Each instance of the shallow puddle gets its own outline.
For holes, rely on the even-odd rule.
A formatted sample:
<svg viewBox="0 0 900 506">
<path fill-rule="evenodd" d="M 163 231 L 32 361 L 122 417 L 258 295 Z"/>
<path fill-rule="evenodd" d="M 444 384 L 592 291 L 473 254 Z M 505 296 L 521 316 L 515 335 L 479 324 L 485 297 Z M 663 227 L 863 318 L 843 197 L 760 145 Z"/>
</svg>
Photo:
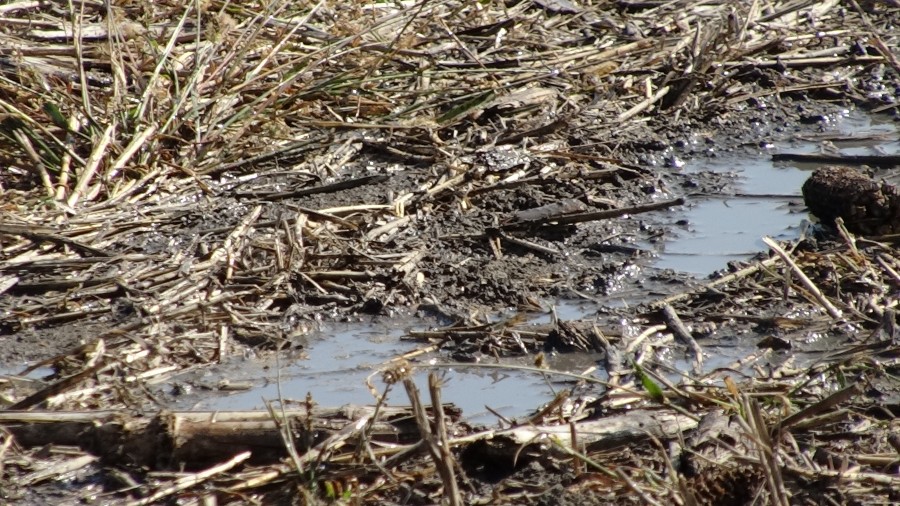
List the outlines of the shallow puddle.
<svg viewBox="0 0 900 506">
<path fill-rule="evenodd" d="M 781 240 L 797 239 L 807 217 L 800 188 L 818 164 L 793 164 L 771 161 L 773 153 L 818 153 L 824 150 L 833 154 L 856 155 L 900 154 L 897 128 L 893 123 L 879 122 L 859 113 L 850 113 L 833 121 L 834 130 L 820 135 L 807 135 L 794 141 L 771 144 L 757 154 L 691 162 L 684 167 L 685 172 L 694 173 L 707 171 L 737 174 L 738 184 L 734 195 L 707 195 L 691 198 L 683 217 L 678 218 L 686 224 L 674 227 L 668 234 L 669 240 L 659 247 L 659 256 L 653 264 L 657 268 L 668 269 L 704 276 L 725 267 L 728 261 L 746 259 L 756 253 L 767 249 L 761 239 L 765 235 Z"/>
<path fill-rule="evenodd" d="M 391 366 L 394 357 L 426 345 L 400 339 L 407 333 L 402 323 L 422 328 L 422 320 L 411 320 L 405 322 L 391 321 L 334 325 L 311 335 L 307 352 L 282 354 L 277 360 L 239 359 L 209 369 L 182 374 L 159 388 L 158 398 L 168 397 L 170 409 L 235 411 L 265 409 L 266 402 L 281 400 L 299 407 L 309 392 L 315 402 L 324 406 L 373 404 L 375 400 L 367 384 L 383 394 L 386 386 L 380 373 Z M 430 371 L 438 371 L 443 381 L 442 400 L 460 407 L 467 421 L 490 426 L 498 422 L 497 414 L 509 419 L 521 418 L 533 412 L 540 404 L 553 398 L 556 392 L 572 387 L 571 377 L 520 370 L 516 366 L 532 366 L 533 356 L 504 360 L 500 363 L 469 364 L 449 363 L 435 353 L 413 361 L 417 368 L 415 379 L 423 394 L 427 396 L 427 376 Z M 547 365 L 550 371 L 581 373 L 598 365 L 599 354 L 571 353 L 547 355 Z M 750 350 L 743 347 L 712 345 L 704 349 L 712 355 L 703 365 L 704 372 L 729 365 L 746 356 Z M 388 395 L 388 405 L 408 405 L 408 399 L 401 384 L 392 387 Z M 673 365 L 688 374 L 692 365 L 682 359 Z M 588 374 L 600 380 L 608 379 L 601 366 Z M 668 376 L 673 381 L 679 381 L 680 371 L 671 371 Z M 590 387 L 582 393 L 591 395 Z M 547 320 L 539 317 L 535 323 Z"/>
<path fill-rule="evenodd" d="M 804 214 L 791 213 L 789 198 L 740 198 L 730 197 L 710 199 L 692 205 L 686 212 L 688 224 L 675 233 L 678 237 L 666 242 L 653 265 L 658 268 L 675 270 L 699 276 L 705 276 L 725 267 L 729 261 L 746 259 L 766 248 L 761 239 L 767 235 L 779 240 L 797 239 Z"/>
<path fill-rule="evenodd" d="M 874 123 L 864 116 L 853 114 L 836 120 L 836 135 L 854 138 L 845 141 L 833 136 L 812 137 L 768 147 L 755 155 L 690 163 L 684 170 L 690 172 L 711 171 L 736 173 L 739 183 L 735 194 L 693 196 L 688 206 L 674 218 L 684 225 L 673 225 L 652 264 L 654 268 L 678 270 L 702 277 L 725 267 L 729 260 L 744 260 L 766 249 L 760 238 L 796 239 L 806 218 L 800 188 L 815 167 L 772 163 L 772 152 L 817 153 L 825 145 L 844 154 L 899 153 L 900 149 L 895 125 Z M 308 392 L 320 405 L 369 404 L 375 402 L 367 382 L 380 393 L 385 389 L 380 373 L 396 357 L 426 345 L 402 339 L 410 329 L 423 330 L 427 321 L 387 319 L 353 324 L 334 324 L 310 336 L 304 351 L 279 356 L 279 360 L 240 359 L 209 369 L 184 374 L 159 387 L 160 395 L 171 400 L 171 409 L 244 410 L 259 409 L 272 400 L 303 402 Z M 443 400 L 459 406 L 469 421 L 490 425 L 498 420 L 486 407 L 507 418 L 526 416 L 561 389 L 571 386 L 563 376 L 552 377 L 513 368 L 441 363 L 447 358 L 434 353 L 415 358 L 417 383 L 424 393 L 428 370 L 440 371 L 444 377 Z M 750 339 L 731 338 L 702 344 L 707 355 L 703 371 L 726 367 L 756 350 Z M 601 299 L 557 302 L 556 316 L 564 321 L 587 318 L 606 300 L 614 306 L 616 295 Z M 598 356 L 583 354 L 549 356 L 550 369 L 579 373 L 597 364 Z M 401 385 L 394 385 L 388 397 L 388 404 L 407 405 L 408 401 Z M 690 371 L 689 362 L 675 357 L 669 379 L 678 380 L 679 370 Z M 505 362 L 506 365 L 530 366 L 533 356 Z M 534 324 L 550 322 L 549 314 L 534 318 Z M 602 367 L 591 373 L 600 380 L 606 377 Z"/>
<path fill-rule="evenodd" d="M 174 397 L 169 407 L 175 409 L 232 410 L 264 409 L 266 401 L 283 399 L 287 402 L 301 403 L 309 392 L 314 401 L 325 406 L 337 406 L 347 404 L 372 404 L 375 400 L 367 386 L 367 381 L 381 394 L 385 388 L 380 371 L 390 367 L 394 357 L 427 345 L 401 340 L 410 328 L 422 329 L 423 320 L 411 319 L 406 321 L 393 321 L 333 325 L 310 336 L 308 349 L 301 353 L 285 354 L 276 359 L 265 361 L 255 359 L 237 360 L 204 371 L 184 374 L 166 384 L 161 394 L 171 395 L 173 391 L 187 392 Z M 448 364 L 432 353 L 415 364 L 422 366 L 414 377 L 421 390 L 426 391 L 428 370 L 434 370 L 442 374 L 444 381 L 443 400 L 460 407 L 469 421 L 491 425 L 497 419 L 485 406 L 506 417 L 519 417 L 534 409 L 544 399 L 554 396 L 554 389 L 564 388 L 559 384 L 554 385 L 555 378 L 506 368 L 482 367 L 476 364 Z M 551 369 L 578 372 L 593 365 L 597 357 L 568 355 L 550 358 Z M 404 405 L 409 403 L 402 385 L 395 385 L 388 394 L 388 403 Z M 509 365 L 529 365 L 531 357 L 503 362 Z M 247 388 L 242 391 L 222 391 L 237 388 Z"/>
</svg>

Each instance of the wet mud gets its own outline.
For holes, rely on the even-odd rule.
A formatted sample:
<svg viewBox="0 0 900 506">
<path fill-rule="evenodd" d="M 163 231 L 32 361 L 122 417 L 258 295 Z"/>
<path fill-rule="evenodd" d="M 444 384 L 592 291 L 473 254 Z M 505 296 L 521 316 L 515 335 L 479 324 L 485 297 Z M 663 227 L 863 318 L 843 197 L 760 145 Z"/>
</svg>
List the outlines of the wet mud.
<svg viewBox="0 0 900 506">
<path fill-rule="evenodd" d="M 77 136 L 40 90 L 51 85 L 73 96 L 74 80 L 0 56 L 0 100 L 21 105 L 47 124 L 24 136 L 22 118 L 2 109 L 4 203 L 0 207 L 0 394 L 10 416 L 40 409 L 85 416 L 116 410 L 109 418 L 90 420 L 63 444 L 17 448 L 3 431 L 3 477 L 42 480 L 36 462 L 65 461 L 80 440 L 101 456 L 59 479 L 0 490 L 0 498 L 22 504 L 150 498 L 180 502 L 184 497 L 149 470 L 197 471 L 207 460 L 179 458 L 173 412 L 270 409 L 272 399 L 304 412 L 270 444 L 274 482 L 242 488 L 257 476 L 223 474 L 208 489 L 224 490 L 221 501 L 281 504 L 336 502 L 361 490 L 365 503 L 430 504 L 447 497 L 438 444 L 386 459 L 345 453 L 351 445 L 373 453 L 367 434 L 351 428 L 364 418 L 335 419 L 312 431 L 314 406 L 369 404 L 372 399 L 412 403 L 415 382 L 443 385 L 451 437 L 475 438 L 453 447 L 467 503 L 576 504 L 638 503 L 659 477 L 676 476 L 683 489 L 655 488 L 657 500 L 702 496 L 695 504 L 745 504 L 737 489 L 776 496 L 761 470 L 784 470 L 793 499 L 840 502 L 846 491 L 834 486 L 855 463 L 840 458 L 841 448 L 857 448 L 875 485 L 857 497 L 890 497 L 899 399 L 896 383 L 896 237 L 853 238 L 808 215 L 801 191 L 803 180 L 826 159 L 873 167 L 865 184 L 895 192 L 899 88 L 895 43 L 896 7 L 892 2 L 828 3 L 821 13 L 794 14 L 819 3 L 779 9 L 696 5 L 688 22 L 671 2 L 613 2 L 582 9 L 571 2 L 426 2 L 377 17 L 366 9 L 395 9 L 380 2 L 341 10 L 322 2 L 296 26 L 272 19 L 249 31 L 261 65 L 241 81 L 247 69 L 228 67 L 198 93 L 209 107 L 195 119 L 179 113 L 187 98 L 146 92 L 141 101 L 173 105 L 135 161 L 117 169 L 125 182 L 95 181 L 93 195 L 72 193 L 61 174 L 19 169 L 32 141 L 64 159 L 92 160 L 102 129 Z M 648 424 L 589 441 L 608 420 L 633 414 L 694 425 Z M 759 160 L 801 169 L 774 185 L 746 176 Z M 221 54 L 245 54 L 224 13 L 213 21 Z M 792 279 L 790 257 L 800 263 L 825 295 Z M 302 432 L 305 455 L 284 457 L 285 441 Z M 402 412 L 406 438 L 432 429 Z M 847 15 L 874 35 L 864 40 L 844 30 Z M 134 434 L 146 450 L 146 461 L 128 460 Z M 172 69 L 173 91 L 204 80 L 186 77 Z M 171 42 L 200 61 L 199 51 L 173 32 Z M 790 242 L 790 252 L 780 254 L 762 235 Z M 99 119 L 111 125 L 133 113 L 127 109 Z M 825 420 L 816 416 L 843 402 L 851 405 Z M 853 228 L 853 232 L 888 234 L 894 227 Z M 763 456 L 749 463 L 735 457 L 749 448 Z M 784 445 L 771 428 L 796 429 Z M 858 426 L 877 427 L 854 440 L 848 436 Z M 149 63 L 134 82 L 160 73 Z M 106 84 L 92 81 L 92 89 L 105 102 Z M 181 19 L 174 10 L 156 13 L 160 20 Z M 112 140 L 119 155 L 132 137 Z M 275 46 L 291 56 L 261 56 Z M 403 18 L 407 35 L 389 32 Z M 25 433 L 37 424 L 27 420 L 14 428 Z M 249 104 L 240 116 L 221 111 Z"/>
</svg>

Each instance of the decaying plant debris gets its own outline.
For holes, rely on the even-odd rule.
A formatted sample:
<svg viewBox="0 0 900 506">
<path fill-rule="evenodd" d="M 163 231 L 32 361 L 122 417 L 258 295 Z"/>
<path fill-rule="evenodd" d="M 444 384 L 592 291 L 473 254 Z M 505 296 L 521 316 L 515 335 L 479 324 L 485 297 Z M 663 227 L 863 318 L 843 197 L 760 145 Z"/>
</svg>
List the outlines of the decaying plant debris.
<svg viewBox="0 0 900 506">
<path fill-rule="evenodd" d="M 643 331 L 627 336 L 603 318 L 535 327 L 516 321 L 484 324 L 486 313 L 509 307 L 540 309 L 543 299 L 608 289 L 643 241 L 662 240 L 666 230 L 640 216 L 682 205 L 689 182 L 677 171 L 680 159 L 735 145 L 738 125 L 770 123 L 774 132 L 826 120 L 824 101 L 896 114 L 898 79 L 897 2 L 625 2 L 515 1 L 323 2 L 10 2 L 0 7 L 0 337 L 2 362 L 53 368 L 49 379 L 1 378 L 0 491 L 5 502 L 40 503 L 57 493 L 67 501 L 152 503 L 502 503 L 807 504 L 898 501 L 898 341 L 894 309 L 900 276 L 894 236 L 860 237 L 842 225 L 787 245 L 769 241 L 772 254 L 698 286 L 679 285 L 657 301 L 609 315 L 628 318 Z M 412 407 L 321 413 L 314 408 L 274 405 L 265 416 L 228 414 L 269 445 L 265 451 L 184 427 L 219 430 L 217 413 L 169 414 L 146 387 L 179 371 L 218 362 L 234 354 L 283 348 L 320 317 L 417 310 L 446 319 L 447 328 L 413 333 L 427 349 L 476 358 L 536 353 L 535 374 L 559 374 L 541 367 L 539 352 L 603 351 L 608 380 L 572 374 L 573 388 L 526 420 L 505 420 L 495 429 L 471 427 L 440 399 L 440 380 L 433 375 L 426 396 L 409 378 L 414 356 L 384 369 L 385 388 L 405 387 Z M 705 339 L 755 327 L 769 333 L 758 354 L 734 365 L 672 383 L 660 350 L 684 350 L 699 366 Z M 809 365 L 774 360 L 780 348 L 828 333 L 846 335 L 846 344 Z M 828 163 L 886 165 L 872 160 L 832 160 Z M 213 452 L 209 441 L 224 441 L 225 453 Z"/>
</svg>

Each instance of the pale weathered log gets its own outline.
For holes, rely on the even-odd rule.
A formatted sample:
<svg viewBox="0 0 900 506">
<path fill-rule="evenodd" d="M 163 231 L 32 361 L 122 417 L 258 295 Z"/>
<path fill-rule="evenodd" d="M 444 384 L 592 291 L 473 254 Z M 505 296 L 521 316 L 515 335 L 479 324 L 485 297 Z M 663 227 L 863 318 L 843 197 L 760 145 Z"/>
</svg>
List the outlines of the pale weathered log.
<svg viewBox="0 0 900 506">
<path fill-rule="evenodd" d="M 677 437 L 684 432 L 697 427 L 698 421 L 687 416 L 680 415 L 670 410 L 653 410 L 641 409 L 618 415 L 580 421 L 574 424 L 574 431 L 570 424 L 538 426 L 534 425 L 524 425 L 501 430 L 482 432 L 450 441 L 453 446 L 478 441 L 489 442 L 491 455 L 494 459 L 501 456 L 512 458 L 526 445 L 539 444 L 571 448 L 573 433 L 575 434 L 579 445 L 583 445 L 590 451 L 609 450 L 647 441 L 651 438 L 666 440 Z"/>
<path fill-rule="evenodd" d="M 0 426 L 12 434 L 19 445 L 27 447 L 42 446 L 48 444 L 78 446 L 111 462 L 156 467 L 183 463 L 190 467 L 206 464 L 227 458 L 240 451 L 252 451 L 252 461 L 259 463 L 276 461 L 285 455 L 284 444 L 281 433 L 282 422 L 276 423 L 268 411 L 204 412 L 160 412 L 147 417 L 125 411 L 109 410 L 90 412 L 0 411 Z M 340 408 L 313 408 L 310 414 L 306 409 L 275 410 L 275 416 L 284 418 L 298 448 L 304 451 L 360 419 L 375 415 L 375 408 L 370 406 L 345 406 Z M 369 429 L 368 438 L 385 443 L 402 444 L 418 441 L 419 433 L 409 408 L 383 406 L 378 413 L 378 419 Z M 455 422 L 460 416 L 460 410 L 450 404 L 444 407 Z"/>
<path fill-rule="evenodd" d="M 30 447 L 50 444 L 77 446 L 97 455 L 109 463 L 171 468 L 181 466 L 196 468 L 228 458 L 239 452 L 251 451 L 253 463 L 272 463 L 286 456 L 280 426 L 268 411 L 202 412 L 162 412 L 146 417 L 125 411 L 108 410 L 93 412 L 56 412 L 0 411 L 0 426 L 12 434 L 19 445 Z M 574 428 L 579 442 L 591 450 L 610 449 L 645 441 L 649 438 L 669 439 L 695 427 L 698 421 L 671 411 L 636 410 L 624 414 L 577 422 Z M 297 448 L 304 452 L 360 420 L 375 415 L 375 408 L 367 406 L 347 406 L 333 409 L 314 408 L 311 421 L 306 409 L 293 409 L 283 412 Z M 452 447 L 489 441 L 495 455 L 511 458 L 525 446 L 533 444 L 551 444 L 570 448 L 573 428 L 568 424 L 539 426 L 527 425 L 500 430 L 482 432 L 448 440 Z M 408 407 L 382 407 L 367 436 L 370 440 L 403 447 L 419 442 L 420 431 Z M 454 423 L 459 419 L 459 409 L 446 404 L 443 409 Z M 275 416 L 281 417 L 282 413 L 275 409 Z"/>
</svg>

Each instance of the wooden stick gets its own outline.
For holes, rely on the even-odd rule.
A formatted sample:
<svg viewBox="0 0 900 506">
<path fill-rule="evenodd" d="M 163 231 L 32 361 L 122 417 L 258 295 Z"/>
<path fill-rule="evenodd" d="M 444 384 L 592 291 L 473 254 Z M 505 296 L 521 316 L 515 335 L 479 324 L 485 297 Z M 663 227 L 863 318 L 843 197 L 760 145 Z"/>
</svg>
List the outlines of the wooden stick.
<svg viewBox="0 0 900 506">
<path fill-rule="evenodd" d="M 197 485 L 205 481 L 218 474 L 223 473 L 237 466 L 246 460 L 250 458 L 252 452 L 246 451 L 236 455 L 229 460 L 200 472 L 179 478 L 171 485 L 142 500 L 130 504 L 137 506 L 144 506 L 152 504 L 164 498 Z"/>
<path fill-rule="evenodd" d="M 682 341 L 690 347 L 695 357 L 694 372 L 699 375 L 702 371 L 703 353 L 701 348 L 682 321 L 675 310 L 670 304 L 666 304 L 663 308 L 662 312 L 670 330 Z"/>
<path fill-rule="evenodd" d="M 818 288 L 805 274 L 790 257 L 774 240 L 767 236 L 761 240 L 768 246 L 784 261 L 788 264 L 791 269 L 800 280 L 803 285 L 811 292 L 816 299 L 826 310 L 831 317 L 836 320 L 841 320 L 843 317 L 842 313 L 826 298 Z"/>
</svg>

